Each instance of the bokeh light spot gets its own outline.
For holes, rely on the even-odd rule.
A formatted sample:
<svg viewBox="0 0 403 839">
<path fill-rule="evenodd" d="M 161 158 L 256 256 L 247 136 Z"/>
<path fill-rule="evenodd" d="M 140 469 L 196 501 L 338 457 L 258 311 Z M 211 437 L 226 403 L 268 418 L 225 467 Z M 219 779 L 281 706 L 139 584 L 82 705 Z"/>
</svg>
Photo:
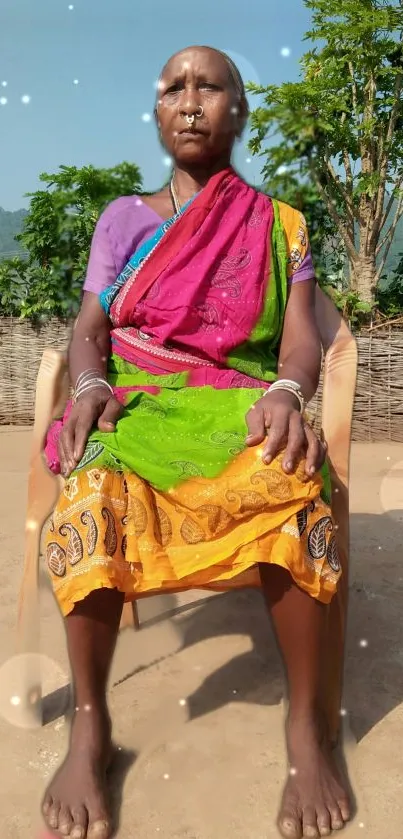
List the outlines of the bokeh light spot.
<svg viewBox="0 0 403 839">
<path fill-rule="evenodd" d="M 280 53 L 282 57 L 286 58 L 290 57 L 291 53 L 291 49 L 289 47 L 285 46 L 281 49 Z"/>
<path fill-rule="evenodd" d="M 42 725 L 42 697 L 52 697 L 52 709 L 53 719 L 63 716 L 67 709 L 70 695 L 68 687 L 69 679 L 58 663 L 46 655 L 33 653 L 29 653 L 14 656 L 4 662 L 0 669 L 0 716 L 11 725 L 25 729 L 35 729 Z"/>
</svg>

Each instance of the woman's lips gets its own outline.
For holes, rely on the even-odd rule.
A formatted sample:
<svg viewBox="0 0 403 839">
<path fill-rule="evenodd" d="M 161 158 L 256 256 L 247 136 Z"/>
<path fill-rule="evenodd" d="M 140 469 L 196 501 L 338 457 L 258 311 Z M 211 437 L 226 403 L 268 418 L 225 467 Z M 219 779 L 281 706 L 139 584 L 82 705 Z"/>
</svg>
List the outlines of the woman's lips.
<svg viewBox="0 0 403 839">
<path fill-rule="evenodd" d="M 183 129 L 178 133 L 182 136 L 204 136 L 205 132 L 201 130 L 192 128 L 187 128 L 189 129 Z"/>
</svg>

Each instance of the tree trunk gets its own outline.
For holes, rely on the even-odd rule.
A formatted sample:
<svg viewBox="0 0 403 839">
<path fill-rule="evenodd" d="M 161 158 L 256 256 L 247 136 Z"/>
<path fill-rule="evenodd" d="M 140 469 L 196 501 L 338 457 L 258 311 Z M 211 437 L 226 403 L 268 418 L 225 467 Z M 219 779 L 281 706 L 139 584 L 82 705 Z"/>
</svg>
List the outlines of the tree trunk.
<svg viewBox="0 0 403 839">
<path fill-rule="evenodd" d="M 376 273 L 377 269 L 376 262 L 375 253 L 370 255 L 365 255 L 359 254 L 354 264 L 352 279 L 353 279 L 353 287 L 363 302 L 371 304 L 374 302 L 376 289 Z"/>
</svg>

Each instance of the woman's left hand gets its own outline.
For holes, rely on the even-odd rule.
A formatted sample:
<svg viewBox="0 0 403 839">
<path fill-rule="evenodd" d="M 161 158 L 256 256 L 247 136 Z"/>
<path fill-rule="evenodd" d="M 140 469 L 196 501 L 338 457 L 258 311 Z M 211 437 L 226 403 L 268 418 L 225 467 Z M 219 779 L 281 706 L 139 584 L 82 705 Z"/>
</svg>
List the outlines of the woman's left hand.
<svg viewBox="0 0 403 839">
<path fill-rule="evenodd" d="M 286 391 L 277 390 L 264 396 L 255 403 L 246 416 L 248 431 L 246 442 L 247 446 L 251 447 L 261 444 L 267 438 L 262 454 L 263 461 L 268 465 L 284 447 L 285 449 L 282 465 L 283 469 L 286 473 L 292 473 L 298 462 L 302 457 L 306 457 L 305 472 L 308 477 L 312 477 L 315 473 L 319 471 L 326 459 L 327 448 L 326 444 L 320 441 L 311 427 L 304 419 L 300 412 L 298 402 L 294 395 Z"/>
</svg>

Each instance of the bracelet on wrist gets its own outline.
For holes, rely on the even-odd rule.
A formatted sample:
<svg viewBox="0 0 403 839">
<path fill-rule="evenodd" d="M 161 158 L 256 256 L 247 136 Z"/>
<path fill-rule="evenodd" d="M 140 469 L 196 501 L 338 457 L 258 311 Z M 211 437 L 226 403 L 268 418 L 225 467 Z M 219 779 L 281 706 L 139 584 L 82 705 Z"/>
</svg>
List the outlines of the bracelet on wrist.
<svg viewBox="0 0 403 839">
<path fill-rule="evenodd" d="M 301 415 L 304 412 L 306 404 L 300 385 L 296 382 L 286 379 L 279 379 L 272 384 L 268 390 L 266 390 L 263 396 L 269 395 L 277 390 L 287 392 L 293 395 L 298 401 Z"/>
<path fill-rule="evenodd" d="M 101 388 L 106 389 L 113 395 L 113 389 L 106 379 L 102 377 L 99 370 L 86 370 L 78 377 L 73 396 L 73 404 L 76 404 L 79 398 L 92 390 Z"/>
</svg>

